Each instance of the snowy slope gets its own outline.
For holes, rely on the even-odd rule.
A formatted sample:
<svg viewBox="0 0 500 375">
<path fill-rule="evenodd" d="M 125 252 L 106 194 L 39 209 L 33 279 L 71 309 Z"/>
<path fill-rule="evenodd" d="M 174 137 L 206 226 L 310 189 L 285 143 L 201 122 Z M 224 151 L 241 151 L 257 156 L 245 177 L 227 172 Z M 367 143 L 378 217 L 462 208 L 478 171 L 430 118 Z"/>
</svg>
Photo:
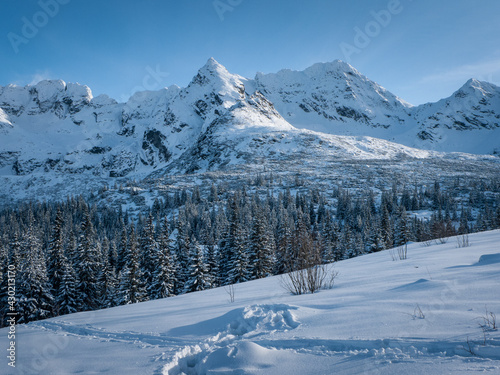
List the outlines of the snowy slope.
<svg viewBox="0 0 500 375">
<path fill-rule="evenodd" d="M 484 335 L 480 325 L 486 309 L 500 316 L 498 292 L 500 288 L 500 230 L 470 235 L 470 247 L 458 248 L 454 237 L 446 243 L 426 247 L 421 244 L 411 244 L 408 249 L 408 259 L 393 261 L 389 250 L 340 262 L 334 266 L 339 273 L 333 288 L 312 295 L 292 296 L 280 286 L 280 276 L 235 285 L 235 303 L 229 303 L 229 296 L 223 288 L 93 312 L 66 315 L 17 327 L 16 350 L 16 371 L 8 367 L 5 357 L 0 366 L 1 374 L 66 374 L 87 373 L 130 374 L 330 374 L 424 374 L 498 373 L 500 369 L 500 334 L 498 330 L 487 330 Z M 1 329 L 0 337 L 2 347 L 7 347 L 7 329 Z"/>
</svg>

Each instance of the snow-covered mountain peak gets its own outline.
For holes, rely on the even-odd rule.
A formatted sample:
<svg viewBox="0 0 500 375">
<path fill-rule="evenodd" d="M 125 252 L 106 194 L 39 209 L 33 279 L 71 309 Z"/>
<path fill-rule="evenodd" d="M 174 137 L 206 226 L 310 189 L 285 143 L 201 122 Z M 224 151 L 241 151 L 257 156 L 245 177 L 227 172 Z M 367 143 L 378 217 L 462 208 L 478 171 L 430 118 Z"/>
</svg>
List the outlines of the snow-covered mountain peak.
<svg viewBox="0 0 500 375">
<path fill-rule="evenodd" d="M 93 97 L 90 87 L 76 83 L 67 83 L 61 80 L 43 80 L 34 85 L 29 85 L 22 87 L 13 85 L 9 85 L 0 89 L 0 106 L 11 116 L 18 116 L 25 112 L 31 116 L 38 113 L 53 112 L 59 117 L 65 117 L 67 113 L 73 114 L 78 112 L 85 106 L 89 104 Z"/>
<path fill-rule="evenodd" d="M 256 86 L 275 106 L 285 119 L 295 126 L 335 134 L 355 134 L 357 126 L 385 129 L 392 127 L 401 127 L 408 115 L 408 110 L 411 106 L 376 83 L 367 78 L 350 65 L 340 60 L 336 60 L 332 62 L 314 64 L 302 71 L 282 70 L 277 73 L 267 74 L 258 73 L 255 78 Z M 378 131 L 369 135 L 380 136 Z"/>
<path fill-rule="evenodd" d="M 356 69 L 349 64 L 341 60 L 335 60 L 331 62 L 317 63 L 305 69 L 304 72 L 309 77 L 328 76 L 335 75 L 333 76 L 341 77 L 346 74 L 352 76 L 363 76 Z"/>
<path fill-rule="evenodd" d="M 490 97 L 494 95 L 498 95 L 500 92 L 500 88 L 492 83 L 476 80 L 478 79 L 471 78 L 458 90 L 453 95 L 458 98 L 470 94 L 478 96 Z"/>
<path fill-rule="evenodd" d="M 81 85 L 77 83 L 67 83 L 62 80 L 43 80 L 34 85 L 30 85 L 26 87 L 32 95 L 36 94 L 37 98 L 40 102 L 55 101 L 66 98 L 72 99 L 73 100 L 90 102 L 93 98 L 92 93 L 89 87 L 85 85 Z"/>
<path fill-rule="evenodd" d="M 214 58 L 210 58 L 207 62 L 198 72 L 186 89 L 186 94 L 193 94 L 198 95 L 201 93 L 205 94 L 212 93 L 217 95 L 223 102 L 228 101 L 224 106 L 228 108 L 236 103 L 236 101 L 243 100 L 245 96 L 245 88 L 244 84 L 247 80 L 239 75 L 230 73 L 225 67 L 217 62 Z"/>
<path fill-rule="evenodd" d="M 0 137 L 0 166 L 10 173 L 21 175 L 50 171 L 73 174 L 88 171 L 97 176 L 123 177 L 155 171 L 193 172 L 197 170 L 214 170 L 222 166 L 255 160 L 256 155 L 264 159 L 273 155 L 289 157 L 298 151 L 312 155 L 308 147 L 318 145 L 319 155 L 328 149 L 345 150 L 344 155 L 382 156 L 384 148 L 399 149 L 382 142 L 377 150 L 367 147 L 371 140 L 354 145 L 338 136 L 361 136 L 378 138 L 412 147 L 442 151 L 464 151 L 478 154 L 500 152 L 497 133 L 500 128 L 500 91 L 497 86 L 471 79 L 452 96 L 433 104 L 412 107 L 341 60 L 315 64 L 302 71 L 284 70 L 270 74 L 258 73 L 253 81 L 232 73 L 211 57 L 186 87 L 171 86 L 157 91 L 136 92 L 126 103 L 118 103 L 104 94 L 94 98 L 88 87 L 59 80 L 41 81 L 35 85 L 22 87 L 11 85 L 0 88 L 0 130 L 5 136 Z M 362 147 L 371 149 L 368 153 L 358 152 Z M 462 131 L 476 130 L 472 137 Z M 411 151 L 401 149 L 403 154 L 414 155 Z"/>
<path fill-rule="evenodd" d="M 96 97 L 93 97 L 91 101 L 91 105 L 95 107 L 101 107 L 111 105 L 116 105 L 117 101 L 114 99 L 105 94 L 101 94 Z"/>
</svg>

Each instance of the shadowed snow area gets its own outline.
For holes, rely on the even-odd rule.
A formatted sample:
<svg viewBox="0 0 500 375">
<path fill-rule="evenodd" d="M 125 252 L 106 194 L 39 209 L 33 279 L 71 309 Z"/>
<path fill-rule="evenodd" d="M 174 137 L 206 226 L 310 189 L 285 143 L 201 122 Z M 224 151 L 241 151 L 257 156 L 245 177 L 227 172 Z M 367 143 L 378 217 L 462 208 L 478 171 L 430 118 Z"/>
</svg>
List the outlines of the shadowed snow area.
<svg viewBox="0 0 500 375">
<path fill-rule="evenodd" d="M 235 285 L 233 303 L 225 289 L 221 288 L 159 300 L 98 311 L 73 314 L 17 326 L 16 337 L 16 369 L 10 368 L 4 360 L 0 365 L 0 374 L 154 374 L 158 375 L 261 374 L 277 375 L 304 374 L 500 374 L 500 331 L 491 327 L 484 327 L 484 317 L 490 312 L 500 317 L 500 246 L 500 230 L 470 235 L 470 247 L 458 248 L 455 239 L 429 246 L 417 243 L 408 246 L 408 259 L 393 261 L 389 250 L 339 262 L 332 268 L 339 272 L 333 288 L 295 297 L 281 287 L 280 276 Z M 8 348 L 8 328 L 0 329 L 0 346 Z"/>
</svg>

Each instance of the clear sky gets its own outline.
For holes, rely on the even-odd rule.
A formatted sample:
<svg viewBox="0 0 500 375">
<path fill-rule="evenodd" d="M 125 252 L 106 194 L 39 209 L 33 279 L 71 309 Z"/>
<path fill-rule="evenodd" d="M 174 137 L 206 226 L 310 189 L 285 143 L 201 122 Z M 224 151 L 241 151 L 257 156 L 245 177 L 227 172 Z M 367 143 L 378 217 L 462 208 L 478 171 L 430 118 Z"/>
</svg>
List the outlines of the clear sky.
<svg viewBox="0 0 500 375">
<path fill-rule="evenodd" d="M 302 70 L 314 63 L 340 59 L 348 62 L 362 73 L 412 104 L 419 104 L 448 96 L 472 77 L 500 84 L 500 0 L 221 0 L 0 0 L 0 85 L 34 83 L 42 79 L 61 79 L 88 85 L 95 95 L 105 93 L 122 102 L 138 89 L 156 89 L 173 84 L 185 86 L 211 55 L 231 72 L 253 78 L 256 72 L 275 72 L 283 68 Z"/>
</svg>

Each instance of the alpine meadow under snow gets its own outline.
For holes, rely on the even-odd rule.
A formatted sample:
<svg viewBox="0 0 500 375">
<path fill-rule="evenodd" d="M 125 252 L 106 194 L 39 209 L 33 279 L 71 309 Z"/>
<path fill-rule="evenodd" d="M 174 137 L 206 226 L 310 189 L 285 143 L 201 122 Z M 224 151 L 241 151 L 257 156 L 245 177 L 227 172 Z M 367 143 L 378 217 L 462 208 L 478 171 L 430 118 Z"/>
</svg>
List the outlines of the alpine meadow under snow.
<svg viewBox="0 0 500 375">
<path fill-rule="evenodd" d="M 15 370 L 2 363 L 2 374 L 72 374 L 79 373 L 144 374 L 327 374 L 335 373 L 356 374 L 444 374 L 498 373 L 500 369 L 500 332 L 493 325 L 490 313 L 499 315 L 500 230 L 469 235 L 469 246 L 459 247 L 456 238 L 431 244 L 415 243 L 408 245 L 408 255 L 406 260 L 393 259 L 389 250 L 338 262 L 328 270 L 338 272 L 333 288 L 321 290 L 317 293 L 294 296 L 282 288 L 283 278 L 279 276 L 238 284 L 234 288 L 234 303 L 227 288 L 219 288 L 160 300 L 96 311 L 68 315 L 18 326 L 18 366 Z M 2 348 L 7 346 L 7 329 L 1 329 Z"/>
<path fill-rule="evenodd" d="M 102 94 L 94 98 L 89 87 L 56 79 L 32 85 L 0 87 L 0 326 L 0 344 L 14 355 L 0 363 L 1 374 L 332 374 L 427 374 L 500 372 L 500 298 L 500 87 L 472 78 L 448 98 L 417 106 L 407 103 L 342 61 L 315 64 L 302 71 L 283 70 L 270 74 L 259 73 L 252 79 L 233 74 L 211 57 L 186 87 L 173 86 L 156 91 L 137 92 L 124 104 Z"/>
</svg>

